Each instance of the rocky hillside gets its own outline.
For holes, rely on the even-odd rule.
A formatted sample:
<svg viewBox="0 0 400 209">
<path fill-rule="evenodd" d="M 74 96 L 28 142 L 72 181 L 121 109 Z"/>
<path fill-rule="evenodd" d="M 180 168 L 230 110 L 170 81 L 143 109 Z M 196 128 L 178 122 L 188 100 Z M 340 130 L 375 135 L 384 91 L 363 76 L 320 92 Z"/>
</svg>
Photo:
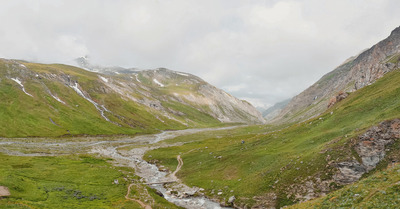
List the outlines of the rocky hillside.
<svg viewBox="0 0 400 209">
<path fill-rule="evenodd" d="M 364 87 L 373 83 L 387 73 L 399 67 L 400 49 L 400 26 L 390 33 L 390 36 L 367 50 L 358 55 L 347 60 L 333 71 L 325 75 L 318 81 L 310 87 L 298 95 L 293 98 L 290 102 L 272 122 L 294 122 L 303 121 L 311 117 L 318 115 L 327 109 L 329 103 L 335 102 L 336 97 L 340 93 L 352 92 Z"/>
<path fill-rule="evenodd" d="M 47 65 L 14 60 L 0 59 L 0 94 L 2 99 L 0 103 L 1 128 L 0 132 L 2 137 L 25 136 L 55 136 L 67 134 L 126 134 L 163 129 L 181 129 L 189 127 L 202 127 L 234 122 L 252 124 L 265 122 L 260 113 L 246 101 L 242 101 L 220 90 L 197 77 L 189 74 L 163 69 L 140 71 L 127 71 L 123 69 L 107 75 L 88 71 L 71 66 L 55 64 Z"/>
</svg>

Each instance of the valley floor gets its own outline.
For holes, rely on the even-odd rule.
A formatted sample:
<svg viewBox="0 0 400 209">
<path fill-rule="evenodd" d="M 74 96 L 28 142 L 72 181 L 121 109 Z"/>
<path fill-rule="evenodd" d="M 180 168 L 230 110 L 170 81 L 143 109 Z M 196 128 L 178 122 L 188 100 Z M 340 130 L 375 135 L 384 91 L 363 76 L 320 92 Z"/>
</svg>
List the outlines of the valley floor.
<svg viewBox="0 0 400 209">
<path fill-rule="evenodd" d="M 202 197 L 199 188 L 190 188 L 180 183 L 175 174 L 179 169 L 171 176 L 166 172 L 159 171 L 157 167 L 148 163 L 142 159 L 143 154 L 149 150 L 172 145 L 163 143 L 161 141 L 179 136 L 205 131 L 230 129 L 235 127 L 226 127 L 211 129 L 190 129 L 178 131 L 169 131 L 158 134 L 133 137 L 88 137 L 66 138 L 4 138 L 0 140 L 1 161 L 5 162 L 0 166 L 0 185 L 6 187 L 10 190 L 11 196 L 0 199 L 0 208 L 177 208 L 181 205 L 186 208 L 217 208 L 219 204 Z M 165 189 L 161 183 L 169 183 Z M 188 197 L 195 194 L 199 197 Z"/>
</svg>

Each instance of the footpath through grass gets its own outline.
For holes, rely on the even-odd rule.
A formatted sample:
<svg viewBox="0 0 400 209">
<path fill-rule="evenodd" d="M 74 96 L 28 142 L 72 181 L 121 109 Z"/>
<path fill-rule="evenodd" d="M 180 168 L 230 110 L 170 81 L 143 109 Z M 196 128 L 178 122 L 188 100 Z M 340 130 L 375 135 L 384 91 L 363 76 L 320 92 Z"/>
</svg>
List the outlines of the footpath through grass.
<svg viewBox="0 0 400 209">
<path fill-rule="evenodd" d="M 182 169 L 177 175 L 186 183 L 190 185 L 205 188 L 207 194 L 223 201 L 234 195 L 237 199 L 235 203 L 251 206 L 268 199 L 272 193 L 276 195 L 276 207 L 295 203 L 294 193 L 290 187 L 292 185 L 302 183 L 308 178 L 325 180 L 331 178 L 335 170 L 327 165 L 329 158 L 338 162 L 358 157 L 350 144 L 350 139 L 382 121 L 400 117 L 400 71 L 396 70 L 388 74 L 374 84 L 351 94 L 348 98 L 332 107 L 318 117 L 280 130 L 269 126 L 258 126 L 248 127 L 214 133 L 201 133 L 189 136 L 178 137 L 169 141 L 171 143 L 181 141 L 186 142 L 184 146 L 163 148 L 150 151 L 144 156 L 146 160 L 156 162 L 174 170 L 177 164 L 176 157 L 180 153 L 184 162 Z M 332 184 L 330 189 L 337 189 L 336 185 Z"/>
</svg>

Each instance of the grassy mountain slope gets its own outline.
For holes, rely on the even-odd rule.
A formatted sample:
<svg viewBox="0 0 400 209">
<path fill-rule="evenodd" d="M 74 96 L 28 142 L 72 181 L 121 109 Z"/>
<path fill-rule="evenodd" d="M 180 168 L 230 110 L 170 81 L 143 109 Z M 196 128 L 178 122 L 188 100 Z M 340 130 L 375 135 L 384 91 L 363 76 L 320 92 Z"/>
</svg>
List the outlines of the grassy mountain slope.
<svg viewBox="0 0 400 209">
<path fill-rule="evenodd" d="M 389 73 L 375 83 L 351 94 L 348 98 L 338 103 L 316 118 L 288 127 L 280 126 L 257 126 L 241 128 L 235 130 L 212 133 L 203 133 L 196 135 L 182 137 L 170 140 L 171 143 L 179 141 L 187 142 L 184 146 L 164 148 L 150 151 L 146 154 L 146 159 L 167 166 L 170 170 L 174 170 L 177 164 L 176 157 L 179 153 L 185 163 L 178 175 L 187 184 L 204 188 L 207 195 L 217 198 L 225 203 L 231 195 L 236 197 L 235 206 L 245 206 L 278 207 L 292 204 L 297 201 L 309 199 L 336 189 L 340 187 L 333 179 L 334 174 L 338 171 L 336 164 L 351 159 L 360 160 L 351 143 L 352 139 L 361 134 L 368 128 L 382 121 L 400 117 L 400 74 L 399 69 Z M 389 162 L 384 159 L 378 167 L 383 168 Z"/>
<path fill-rule="evenodd" d="M 191 127 L 201 127 L 220 126 L 225 122 L 233 122 L 252 123 L 256 121 L 261 122 L 257 117 L 258 112 L 249 104 L 239 100 L 219 90 L 194 76 L 184 74 L 180 75 L 171 71 L 164 70 L 144 71 L 139 73 L 108 75 L 104 75 L 70 66 L 58 64 L 43 64 L 1 59 L 0 64 L 0 131 L 0 137 L 54 136 L 87 134 L 92 135 L 149 133 L 169 129 L 183 129 Z M 230 98 L 229 102 L 221 103 L 215 99 L 220 93 Z M 218 106 L 222 108 L 213 109 Z"/>
<path fill-rule="evenodd" d="M 146 128 L 150 131 L 155 128 L 165 129 L 174 127 L 179 128 L 185 128 L 182 124 L 171 121 L 171 125 L 167 125 L 157 120 L 151 115 L 147 109 L 132 102 L 127 102 L 123 101 L 114 94 L 106 95 L 96 89 L 102 87 L 96 74 L 88 72 L 78 68 L 62 65 L 45 65 L 29 63 L 24 63 L 25 67 L 19 71 L 14 68 L 16 64 L 9 61 L 3 61 L 0 66 L 1 70 L 0 94 L 2 98 L 0 105 L 1 124 L 0 132 L 2 137 L 29 136 L 55 136 L 67 134 L 89 134 L 93 135 L 104 134 L 132 134 L 142 131 Z M 79 95 L 71 88 L 58 79 L 63 76 L 69 76 L 71 80 L 76 80 L 82 89 L 91 89 L 88 93 L 93 100 L 100 101 L 109 109 L 113 109 L 113 114 L 105 113 L 110 119 L 118 124 L 110 123 L 104 119 L 94 105 Z M 7 77 L 12 78 L 17 78 L 22 81 L 25 89 L 31 96 L 24 93 L 21 89 L 20 85 Z M 58 97 L 64 104 L 54 99 L 51 95 Z M 121 118 L 116 118 L 115 115 L 121 115 Z"/>
</svg>

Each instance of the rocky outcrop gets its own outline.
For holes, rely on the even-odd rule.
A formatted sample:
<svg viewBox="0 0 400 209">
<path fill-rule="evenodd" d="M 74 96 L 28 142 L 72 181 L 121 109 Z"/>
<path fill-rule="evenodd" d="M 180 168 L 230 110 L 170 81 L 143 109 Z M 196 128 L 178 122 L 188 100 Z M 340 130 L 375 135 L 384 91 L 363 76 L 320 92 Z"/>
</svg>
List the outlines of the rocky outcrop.
<svg viewBox="0 0 400 209">
<path fill-rule="evenodd" d="M 331 72 L 323 76 L 321 79 L 301 93 L 293 98 L 290 102 L 272 122 L 297 122 L 306 120 L 311 117 L 319 115 L 321 112 L 325 111 L 330 101 L 329 99 L 334 96 L 339 92 L 351 92 L 373 83 L 387 73 L 396 69 L 400 68 L 400 64 L 399 60 L 400 54 L 400 26 L 391 33 L 389 37 L 375 45 L 369 49 L 354 57 L 349 59 L 344 63 Z"/>
<path fill-rule="evenodd" d="M 369 129 L 363 134 L 359 136 L 353 140 L 353 146 L 358 155 L 361 160 L 361 163 L 355 160 L 348 162 L 341 162 L 336 164 L 338 171 L 333 177 L 336 182 L 340 184 L 348 184 L 356 181 L 361 178 L 363 174 L 370 171 L 375 168 L 381 160 L 383 160 L 390 145 L 400 138 L 400 119 L 393 119 L 395 120 L 385 121 L 376 126 Z"/>
<path fill-rule="evenodd" d="M 329 109 L 331 107 L 338 102 L 342 101 L 343 100 L 348 97 L 349 94 L 344 92 L 339 92 L 338 95 L 335 96 L 330 99 L 328 106 Z"/>
</svg>

